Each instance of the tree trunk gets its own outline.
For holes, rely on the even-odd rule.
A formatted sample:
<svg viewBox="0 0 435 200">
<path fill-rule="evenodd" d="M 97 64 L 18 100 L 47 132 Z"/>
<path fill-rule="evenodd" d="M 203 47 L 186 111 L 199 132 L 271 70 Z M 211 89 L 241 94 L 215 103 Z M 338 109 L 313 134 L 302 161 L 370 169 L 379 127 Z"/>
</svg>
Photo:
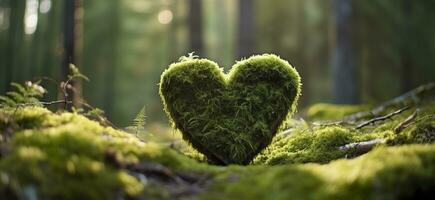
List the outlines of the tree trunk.
<svg viewBox="0 0 435 200">
<path fill-rule="evenodd" d="M 44 43 L 42 44 L 45 48 L 44 52 L 42 52 L 43 59 L 42 63 L 42 67 L 41 71 L 39 75 L 50 77 L 54 77 L 58 78 L 61 73 L 62 69 L 59 65 L 62 61 L 63 57 L 57 54 L 58 50 L 58 41 L 61 41 L 63 31 L 61 26 L 63 21 L 63 2 L 59 1 L 52 1 L 51 9 L 48 14 L 46 22 L 47 30 L 46 34 L 44 34 Z M 48 83 L 44 85 L 48 91 L 58 91 L 58 87 L 56 85 Z M 58 98 L 59 94 L 53 93 L 47 93 L 45 96 L 46 100 L 50 100 Z"/>
<path fill-rule="evenodd" d="M 203 43 L 202 38 L 203 40 L 202 19 L 202 0 L 189 0 L 189 15 L 188 13 L 189 38 L 190 43 L 189 46 L 189 51 L 194 51 L 196 55 L 203 56 Z"/>
<path fill-rule="evenodd" d="M 352 17 L 353 9 L 352 0 L 334 0 L 335 18 L 336 26 L 336 42 L 334 52 L 332 71 L 333 77 L 333 94 L 335 103 L 339 103 L 354 104 L 359 102 L 357 71 L 354 59 L 354 55 L 352 43 Z"/>
<path fill-rule="evenodd" d="M 309 41 L 307 40 L 309 36 L 308 37 L 309 32 L 307 22 L 305 15 L 305 11 L 306 1 L 302 0 L 303 1 L 296 1 L 294 5 L 296 9 L 296 21 L 295 25 L 297 38 L 297 44 L 298 48 L 295 52 L 294 64 L 298 71 L 302 79 L 301 79 L 303 87 L 302 94 L 299 101 L 300 102 L 299 106 L 304 106 L 308 105 L 310 97 L 310 79 L 311 75 L 308 70 L 314 66 L 315 66 L 315 60 L 310 58 L 309 52 L 306 47 Z"/>
<path fill-rule="evenodd" d="M 22 58 L 21 58 L 24 46 L 23 42 L 24 34 L 24 21 L 25 5 L 26 5 L 25 1 L 18 1 L 14 0 L 10 2 L 10 9 L 9 26 L 7 40 L 5 68 L 6 68 L 5 73 L 6 75 L 4 80 L 4 84 L 7 89 L 12 81 L 17 81 L 18 77 L 20 76 L 19 71 L 20 66 L 23 62 Z"/>
<path fill-rule="evenodd" d="M 63 81 L 68 79 L 69 69 L 69 64 L 75 64 L 75 16 L 76 0 L 65 0 L 64 9 L 64 48 L 62 66 L 62 77 Z M 72 91 L 67 89 L 67 96 L 65 100 L 72 101 L 74 100 L 73 93 Z M 73 85 L 73 82 L 71 82 L 71 85 Z"/>
<path fill-rule="evenodd" d="M 111 43 L 109 49 L 110 49 L 109 53 L 111 62 L 112 63 L 111 68 L 107 69 L 106 74 L 104 97 L 104 105 L 105 113 L 109 116 L 114 116 L 114 99 L 116 93 L 115 86 L 115 82 L 116 78 L 117 70 L 119 63 L 118 57 L 120 24 L 120 5 L 119 1 L 111 1 L 110 4 L 111 15 L 110 16 L 111 20 L 111 24 L 110 28 L 111 32 L 109 37 Z"/>
<path fill-rule="evenodd" d="M 246 58 L 250 56 L 254 53 L 253 49 L 254 45 L 253 28 L 253 1 L 251 0 L 239 0 L 239 20 L 238 27 L 237 50 L 237 59 Z"/>
<path fill-rule="evenodd" d="M 182 55 L 179 55 L 179 43 L 177 39 L 177 36 L 179 28 L 180 23 L 179 22 L 179 11 L 178 11 L 180 3 L 179 1 L 174 1 L 171 5 L 171 9 L 174 17 L 173 17 L 172 21 L 169 25 L 168 39 L 168 43 L 169 55 L 169 60 L 171 61 L 175 61 Z"/>
<path fill-rule="evenodd" d="M 410 49 L 407 44 L 406 40 L 402 40 L 399 47 L 400 49 L 400 63 L 401 67 L 400 82 L 400 89 L 402 93 L 406 92 L 410 90 L 415 86 L 413 83 L 413 77 L 412 62 L 410 53 Z M 407 0 L 404 0 L 400 2 L 402 7 L 401 11 L 403 19 L 399 26 L 398 30 L 400 31 L 399 34 L 401 34 L 401 38 L 412 38 L 411 30 L 411 15 L 413 3 Z"/>
</svg>

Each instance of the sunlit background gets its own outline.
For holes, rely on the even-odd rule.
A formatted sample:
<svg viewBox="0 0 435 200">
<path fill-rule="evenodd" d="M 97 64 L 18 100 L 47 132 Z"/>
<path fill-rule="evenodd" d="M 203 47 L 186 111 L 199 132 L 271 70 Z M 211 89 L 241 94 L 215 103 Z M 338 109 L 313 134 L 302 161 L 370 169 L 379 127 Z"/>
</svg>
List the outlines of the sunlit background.
<svg viewBox="0 0 435 200">
<path fill-rule="evenodd" d="M 317 102 L 354 103 L 372 104 L 384 101 L 421 84 L 435 80 L 435 1 L 383 0 L 372 1 L 356 0 L 146 0 L 77 0 L 71 5 L 72 0 L 0 0 L 0 91 L 2 95 L 9 90 L 11 81 L 20 82 L 42 76 L 62 80 L 65 57 L 76 65 L 90 78 L 90 82 L 76 83 L 81 88 L 84 98 L 91 104 L 104 110 L 110 120 L 122 127 L 127 126 L 142 107 L 146 106 L 147 126 L 164 126 L 166 121 L 158 94 L 158 84 L 161 72 L 171 63 L 177 61 L 179 57 L 194 51 L 196 55 L 214 60 L 227 70 L 235 61 L 253 54 L 274 53 L 289 61 L 303 76 L 303 92 L 300 109 Z M 65 48 L 66 31 L 74 26 L 74 57 L 68 57 Z M 46 100 L 55 99 L 58 95 L 54 86 L 47 84 L 49 91 Z M 73 11 L 74 17 L 72 24 L 66 19 L 67 11 Z"/>
</svg>

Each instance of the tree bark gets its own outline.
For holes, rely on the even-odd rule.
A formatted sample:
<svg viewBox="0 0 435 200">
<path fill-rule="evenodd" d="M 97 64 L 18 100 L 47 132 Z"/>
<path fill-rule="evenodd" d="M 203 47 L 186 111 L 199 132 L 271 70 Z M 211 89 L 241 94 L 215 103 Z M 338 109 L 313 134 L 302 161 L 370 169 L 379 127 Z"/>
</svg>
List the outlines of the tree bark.
<svg viewBox="0 0 435 200">
<path fill-rule="evenodd" d="M 332 71 L 333 79 L 333 95 L 335 103 L 339 103 L 354 104 L 359 103 L 358 83 L 357 74 L 357 68 L 355 64 L 353 47 L 352 42 L 352 22 L 353 6 L 352 0 L 333 0 L 334 5 L 336 28 L 336 44 L 334 52 Z"/>
</svg>

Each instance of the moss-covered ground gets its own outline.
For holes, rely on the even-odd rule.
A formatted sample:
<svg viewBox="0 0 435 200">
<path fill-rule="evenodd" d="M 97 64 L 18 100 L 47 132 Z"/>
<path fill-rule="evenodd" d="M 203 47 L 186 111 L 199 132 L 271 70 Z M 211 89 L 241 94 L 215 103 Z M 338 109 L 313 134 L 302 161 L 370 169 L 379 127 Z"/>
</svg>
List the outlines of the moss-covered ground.
<svg viewBox="0 0 435 200">
<path fill-rule="evenodd" d="M 175 148 L 168 145 L 150 141 L 144 141 L 133 134 L 103 126 L 77 113 L 64 112 L 54 113 L 42 107 L 0 108 L 0 199 L 414 199 L 435 195 L 435 104 L 426 104 L 419 107 L 417 114 L 410 122 L 404 123 L 417 109 L 412 107 L 396 115 L 371 123 L 360 128 L 354 128 L 368 119 L 364 118 L 351 121 L 335 121 L 315 123 L 309 120 L 295 119 L 287 121 L 287 130 L 277 134 L 270 146 L 263 151 L 247 166 L 230 165 L 225 167 L 208 164 L 196 158 L 199 153 Z M 365 141 L 379 141 L 365 149 L 356 143 Z M 392 110 L 385 110 L 384 114 L 389 114 Z"/>
</svg>

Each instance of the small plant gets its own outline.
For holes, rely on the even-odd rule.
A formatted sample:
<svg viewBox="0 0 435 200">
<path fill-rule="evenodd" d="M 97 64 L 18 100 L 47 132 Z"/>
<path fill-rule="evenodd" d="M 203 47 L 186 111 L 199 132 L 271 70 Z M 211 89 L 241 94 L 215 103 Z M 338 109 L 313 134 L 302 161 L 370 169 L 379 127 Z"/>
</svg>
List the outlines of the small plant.
<svg viewBox="0 0 435 200">
<path fill-rule="evenodd" d="M 88 81 L 89 81 L 89 78 L 82 74 L 79 70 L 74 64 L 70 64 L 69 67 L 69 71 L 68 78 L 66 81 L 62 81 L 59 85 L 59 87 L 62 93 L 63 97 L 64 105 L 64 109 L 67 109 L 68 105 L 73 103 L 68 100 L 69 98 L 69 92 L 67 91 L 72 91 L 72 93 L 76 93 L 76 91 L 72 85 L 71 86 L 71 82 L 75 79 L 82 79 Z"/>
<path fill-rule="evenodd" d="M 73 64 L 69 64 L 69 73 L 66 80 L 61 82 L 58 81 L 49 77 L 43 77 L 39 80 L 34 82 L 27 81 L 23 84 L 15 83 L 11 83 L 12 87 L 16 90 L 7 92 L 5 96 L 0 96 L 0 107 L 2 108 L 7 107 L 16 108 L 28 106 L 47 106 L 59 104 L 64 104 L 63 108 L 66 110 L 67 106 L 73 104 L 74 102 L 68 99 L 69 95 L 69 91 L 76 94 L 76 91 L 71 83 L 74 80 L 81 79 L 89 81 L 89 78 L 80 72 L 78 68 Z M 104 111 L 98 108 L 95 108 L 87 103 L 79 96 L 76 103 L 80 105 L 79 107 L 71 106 L 71 111 L 77 114 L 81 114 L 89 118 L 100 122 L 104 126 L 110 126 L 116 128 L 116 126 L 107 119 L 104 114 Z M 40 85 L 42 80 L 48 80 L 56 84 L 60 91 L 62 96 L 62 99 L 46 102 L 38 100 L 47 92 L 45 88 Z"/>
<path fill-rule="evenodd" d="M 132 125 L 126 128 L 126 129 L 131 131 L 136 134 L 137 137 L 140 132 L 145 130 L 144 125 L 145 127 L 146 121 L 146 117 L 145 106 L 143 106 L 139 112 L 133 120 Z"/>
<path fill-rule="evenodd" d="M 7 92 L 5 96 L 0 96 L 0 106 L 3 107 L 16 107 L 20 105 L 35 105 L 39 106 L 42 104 L 39 100 L 46 92 L 45 88 L 38 84 L 41 82 L 39 81 L 32 83 L 31 81 L 27 81 L 23 84 L 15 83 L 16 82 L 11 83 L 11 86 L 16 90 L 14 91 Z"/>
<path fill-rule="evenodd" d="M 85 80 L 88 81 L 89 81 L 89 78 L 81 73 L 77 67 L 73 64 L 70 64 L 69 66 L 70 72 L 68 76 L 68 79 L 71 80 L 76 78 L 80 78 Z"/>
<path fill-rule="evenodd" d="M 195 55 L 195 52 L 191 52 L 186 56 L 181 56 L 179 59 L 180 62 L 185 61 L 193 60 L 199 58 L 199 56 Z"/>
</svg>

